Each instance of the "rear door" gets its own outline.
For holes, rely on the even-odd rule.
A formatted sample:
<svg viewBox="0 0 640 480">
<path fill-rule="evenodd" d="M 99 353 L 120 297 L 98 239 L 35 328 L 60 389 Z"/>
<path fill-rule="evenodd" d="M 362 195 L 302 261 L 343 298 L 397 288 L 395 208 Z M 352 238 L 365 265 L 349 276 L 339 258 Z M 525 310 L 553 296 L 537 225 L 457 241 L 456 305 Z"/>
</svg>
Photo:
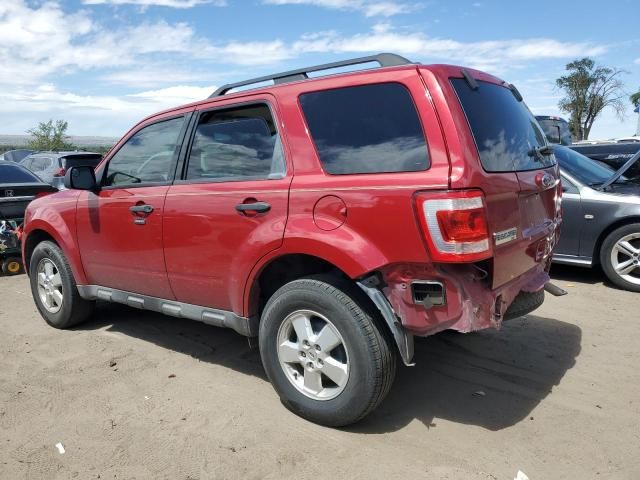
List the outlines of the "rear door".
<svg viewBox="0 0 640 480">
<path fill-rule="evenodd" d="M 471 148 L 479 157 L 481 169 L 467 178 L 466 187 L 481 187 L 485 193 L 487 202 L 489 226 L 492 232 L 494 250 L 492 283 L 495 288 L 524 273 L 540 263 L 546 262 L 556 241 L 555 232 L 560 212 L 560 192 L 558 168 L 553 154 L 544 150 L 547 143 L 543 132 L 515 89 L 507 84 L 481 79 L 471 82 L 463 78 L 451 78 L 450 82 L 461 106 L 474 143 Z M 465 162 L 474 162 L 470 157 Z"/>
<path fill-rule="evenodd" d="M 242 294 L 248 274 L 260 258 L 281 245 L 287 218 L 289 185 L 292 177 L 291 167 L 287 168 L 275 101 L 269 94 L 242 99 L 243 103 L 218 102 L 216 107 L 199 111 L 189 151 L 184 167 L 182 179 L 175 182 L 168 192 L 165 207 L 163 235 L 168 276 L 178 301 L 242 313 Z"/>
</svg>

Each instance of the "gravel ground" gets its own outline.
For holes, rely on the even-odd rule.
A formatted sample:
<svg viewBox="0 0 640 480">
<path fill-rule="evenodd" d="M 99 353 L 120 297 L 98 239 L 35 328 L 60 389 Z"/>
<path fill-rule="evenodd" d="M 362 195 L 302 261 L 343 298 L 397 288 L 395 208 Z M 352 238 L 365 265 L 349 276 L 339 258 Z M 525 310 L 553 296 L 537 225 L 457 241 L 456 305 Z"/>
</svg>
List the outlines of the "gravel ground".
<svg viewBox="0 0 640 480">
<path fill-rule="evenodd" d="M 415 368 L 401 367 L 390 395 L 377 411 L 356 426 L 339 430 L 323 428 L 301 420 L 285 410 L 266 379 L 257 352 L 249 349 L 246 340 L 230 331 L 112 305 L 101 305 L 92 321 L 70 332 L 48 328 L 35 309 L 25 275 L 0 278 L 0 479 L 80 479 L 341 478 L 513 479 L 519 470 L 534 479 L 640 479 L 640 354 L 637 347 L 640 296 L 603 285 L 599 272 L 564 268 L 553 271 L 556 283 L 570 291 L 569 297 L 551 298 L 533 315 L 507 323 L 502 330 L 466 335 L 446 333 L 418 341 Z M 62 443 L 66 453 L 59 453 L 57 443 Z"/>
</svg>

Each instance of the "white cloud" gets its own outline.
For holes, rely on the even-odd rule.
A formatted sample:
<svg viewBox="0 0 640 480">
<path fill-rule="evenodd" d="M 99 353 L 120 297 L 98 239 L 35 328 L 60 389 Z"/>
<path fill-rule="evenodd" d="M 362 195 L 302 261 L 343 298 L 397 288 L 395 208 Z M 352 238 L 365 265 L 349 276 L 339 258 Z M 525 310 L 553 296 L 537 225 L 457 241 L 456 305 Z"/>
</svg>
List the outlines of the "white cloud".
<svg viewBox="0 0 640 480">
<path fill-rule="evenodd" d="M 214 6 L 226 6 L 227 4 L 226 0 L 83 0 L 83 3 L 89 5 L 133 5 L 145 7 L 152 6 L 160 6 L 185 9 L 186 8 L 191 8 L 200 5 L 208 4 Z"/>
<path fill-rule="evenodd" d="M 503 71 L 534 60 L 571 58 L 578 56 L 595 56 L 605 52 L 607 47 L 581 42 L 563 42 L 547 38 L 468 42 L 461 42 L 453 39 L 433 38 L 419 32 L 411 34 L 394 31 L 387 25 L 378 25 L 371 32 L 349 36 L 342 36 L 335 32 L 325 32 L 320 34 L 304 36 L 290 47 L 295 54 L 308 53 L 346 53 L 363 54 L 373 52 L 390 51 L 409 56 L 413 60 L 420 60 L 430 63 L 437 61 L 457 62 L 473 67 L 494 71 L 498 70 Z"/>
<path fill-rule="evenodd" d="M 128 97 L 135 98 L 141 98 L 155 102 L 168 103 L 173 106 L 204 99 L 208 97 L 217 88 L 213 86 L 207 87 L 201 87 L 183 85 L 142 92 L 128 95 Z"/>
<path fill-rule="evenodd" d="M 263 3 L 277 5 L 312 5 L 326 8 L 344 10 L 355 10 L 360 11 L 369 17 L 374 16 L 383 16 L 388 17 L 403 13 L 407 13 L 415 9 L 415 6 L 400 2 L 392 1 L 344 0 L 263 0 Z"/>
<path fill-rule="evenodd" d="M 634 62 L 635 64 L 639 64 L 640 66 L 640 58 L 636 59 Z"/>
<path fill-rule="evenodd" d="M 207 87 L 177 86 L 120 96 L 112 95 L 82 95 L 62 90 L 51 84 L 43 84 L 33 88 L 21 88 L 11 91 L 0 91 L 0 115 L 12 118 L 11 133 L 19 134 L 41 121 L 51 118 L 63 118 L 69 122 L 70 132 L 75 135 L 91 135 L 120 136 L 128 128 L 146 116 L 159 111 L 206 98 L 217 88 L 213 85 Z"/>
<path fill-rule="evenodd" d="M 19 85 L 39 83 L 43 77 L 52 74 L 63 74 L 80 70 L 105 69 L 136 64 L 139 57 L 147 55 L 189 53 L 198 43 L 191 27 L 185 23 L 169 24 L 163 21 L 119 28 L 105 28 L 93 21 L 88 12 L 66 13 L 57 3 L 48 3 L 31 8 L 21 0 L 0 3 L 0 84 Z"/>
</svg>

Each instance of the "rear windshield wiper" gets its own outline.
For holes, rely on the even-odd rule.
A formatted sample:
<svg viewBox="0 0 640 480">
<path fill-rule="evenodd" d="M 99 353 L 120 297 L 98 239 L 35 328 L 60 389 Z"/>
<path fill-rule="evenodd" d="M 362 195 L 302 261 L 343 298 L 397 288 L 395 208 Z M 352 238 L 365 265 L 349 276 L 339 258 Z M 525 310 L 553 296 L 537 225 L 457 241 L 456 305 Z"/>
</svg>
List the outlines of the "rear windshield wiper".
<svg viewBox="0 0 640 480">
<path fill-rule="evenodd" d="M 549 145 L 539 147 L 535 147 L 528 152 L 528 156 L 533 157 L 539 157 L 546 156 L 550 155 L 554 153 L 553 146 Z"/>
</svg>

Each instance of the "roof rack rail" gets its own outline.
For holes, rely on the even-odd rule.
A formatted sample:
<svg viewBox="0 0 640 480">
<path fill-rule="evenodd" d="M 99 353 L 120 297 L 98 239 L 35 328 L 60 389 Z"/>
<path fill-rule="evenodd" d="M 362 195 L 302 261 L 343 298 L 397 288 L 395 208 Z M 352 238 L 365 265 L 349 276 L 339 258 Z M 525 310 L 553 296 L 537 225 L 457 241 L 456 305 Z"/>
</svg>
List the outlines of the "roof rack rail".
<svg viewBox="0 0 640 480">
<path fill-rule="evenodd" d="M 209 98 L 221 96 L 236 88 L 269 81 L 273 81 L 275 85 L 301 80 L 305 80 L 309 78 L 308 73 L 367 63 L 377 62 L 382 67 L 387 67 L 411 64 L 411 61 L 399 55 L 391 53 L 380 53 L 380 54 L 356 58 L 303 68 L 255 78 L 234 83 L 226 84 L 217 89 Z"/>
</svg>

